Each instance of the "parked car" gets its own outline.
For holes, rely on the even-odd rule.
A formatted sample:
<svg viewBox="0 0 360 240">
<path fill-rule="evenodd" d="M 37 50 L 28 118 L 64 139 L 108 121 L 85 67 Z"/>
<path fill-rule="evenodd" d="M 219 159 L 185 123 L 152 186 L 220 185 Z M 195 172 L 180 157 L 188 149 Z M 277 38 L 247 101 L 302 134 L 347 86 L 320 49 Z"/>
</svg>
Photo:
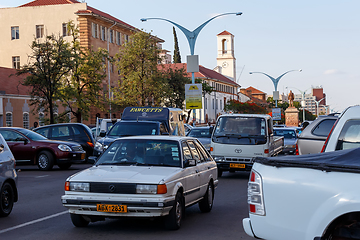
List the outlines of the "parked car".
<svg viewBox="0 0 360 240">
<path fill-rule="evenodd" d="M 283 151 L 281 151 L 285 154 L 295 154 L 296 150 L 296 146 L 298 137 L 297 130 L 296 128 L 282 127 L 280 128 L 274 128 L 274 136 L 283 136 L 284 138 L 284 144 Z"/>
<path fill-rule="evenodd" d="M 327 152 L 360 147 L 360 106 L 351 106 L 344 110 L 341 114 L 336 122 L 323 147 L 322 152 Z"/>
<path fill-rule="evenodd" d="M 191 128 L 189 132 L 188 131 L 187 136 L 196 138 L 203 144 L 207 151 L 210 151 L 211 141 L 211 137 L 214 127 L 212 126 L 205 126 L 201 127 L 195 127 Z"/>
<path fill-rule="evenodd" d="M 62 123 L 58 124 L 53 124 L 40 127 L 32 130 L 38 133 L 49 139 L 66 141 L 70 141 L 74 142 L 79 143 L 86 152 L 86 160 L 90 156 L 92 156 L 94 151 L 95 140 L 89 127 L 81 123 Z"/>
<path fill-rule="evenodd" d="M 299 155 L 314 153 L 320 153 L 321 150 L 330 131 L 338 117 L 335 113 L 330 115 L 320 115 L 317 119 L 312 122 L 303 130 L 298 139 L 297 143 L 298 151 Z"/>
<path fill-rule="evenodd" d="M 2 135 L 0 133 L 0 217 L 4 217 L 8 216 L 11 212 L 13 208 L 14 203 L 18 201 L 18 196 L 17 185 L 18 177 L 15 168 L 15 159 L 10 149 Z"/>
<path fill-rule="evenodd" d="M 201 212 L 210 212 L 213 205 L 214 191 L 218 184 L 216 164 L 210 155 L 204 148 L 197 139 L 182 136 L 136 136 L 120 138 L 113 142 L 99 158 L 95 165 L 68 178 L 65 184 L 65 194 L 61 198 L 63 205 L 69 209 L 72 222 L 76 227 L 85 227 L 91 222 L 117 217 L 166 217 L 165 224 L 167 228 L 172 229 L 180 228 L 185 208 L 198 202 Z"/>
<path fill-rule="evenodd" d="M 12 152 L 15 158 L 17 165 L 23 164 L 38 165 L 40 170 L 51 170 L 54 164 L 56 164 L 62 169 L 68 169 L 72 163 L 79 163 L 85 161 L 86 152 L 82 149 L 81 145 L 74 142 L 51 140 L 31 130 L 13 127 L 0 127 L 0 132 L 6 141 Z"/>
</svg>

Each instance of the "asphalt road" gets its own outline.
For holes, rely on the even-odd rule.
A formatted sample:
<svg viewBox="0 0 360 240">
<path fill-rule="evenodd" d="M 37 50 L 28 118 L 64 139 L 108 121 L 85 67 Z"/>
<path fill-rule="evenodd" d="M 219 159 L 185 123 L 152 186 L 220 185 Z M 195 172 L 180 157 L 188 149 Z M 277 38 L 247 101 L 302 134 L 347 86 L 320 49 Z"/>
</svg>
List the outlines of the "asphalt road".
<svg viewBox="0 0 360 240">
<path fill-rule="evenodd" d="M 201 213 L 197 205 L 187 208 L 185 217 L 179 230 L 175 231 L 166 230 L 163 226 L 162 219 L 113 219 L 89 224 L 86 228 L 74 228 L 66 209 L 61 204 L 60 197 L 64 192 L 64 182 L 67 177 L 91 165 L 84 164 L 82 165 L 74 165 L 68 170 L 61 170 L 56 167 L 51 171 L 39 171 L 36 166 L 18 166 L 19 182 L 18 181 L 19 200 L 14 206 L 13 212 L 7 218 L 0 218 L 0 239 L 32 240 L 83 239 L 89 240 L 112 239 L 128 239 L 145 240 L 154 239 L 158 240 L 165 239 L 179 240 L 190 239 L 194 240 L 201 239 L 217 240 L 224 239 L 253 239 L 244 232 L 242 226 L 242 219 L 248 215 L 247 198 L 247 189 L 248 173 L 229 173 L 225 172 L 219 180 L 219 185 L 215 192 L 214 207 L 210 213 Z"/>
</svg>

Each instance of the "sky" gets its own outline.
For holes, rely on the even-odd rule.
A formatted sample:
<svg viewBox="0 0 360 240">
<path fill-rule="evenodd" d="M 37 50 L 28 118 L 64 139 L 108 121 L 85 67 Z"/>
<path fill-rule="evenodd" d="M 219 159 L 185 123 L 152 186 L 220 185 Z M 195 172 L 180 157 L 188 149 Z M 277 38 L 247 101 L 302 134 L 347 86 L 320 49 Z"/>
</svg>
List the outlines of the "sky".
<svg viewBox="0 0 360 240">
<path fill-rule="evenodd" d="M 212 20 L 199 33 L 195 46 L 195 55 L 199 55 L 199 61 L 202 66 L 211 69 L 216 68 L 217 46 L 217 39 L 216 35 L 226 30 L 235 36 L 235 49 L 237 82 L 243 89 L 252 86 L 272 96 L 274 85 L 271 79 L 261 74 L 249 74 L 249 72 L 263 72 L 275 78 L 290 70 L 302 69 L 302 72 L 291 72 L 282 77 L 278 84 L 278 90 L 287 94 L 291 90 L 296 94 L 306 90 L 306 93 L 311 93 L 311 87 L 322 86 L 326 97 L 326 102 L 333 112 L 340 112 L 349 106 L 360 104 L 360 0 L 291 0 L 226 0 L 196 0 L 169 1 L 147 0 L 124 1 L 114 0 L 86 0 L 87 4 L 111 15 L 135 27 L 157 36 L 165 41 L 163 48 L 173 53 L 174 49 L 173 25 L 166 21 L 150 20 L 142 23 L 139 19 L 154 17 L 168 19 L 192 31 L 209 19 L 218 14 L 238 12 L 243 12 L 241 16 L 229 15 Z M 185 36 L 180 30 L 176 28 L 182 62 L 186 62 L 186 56 L 190 54 L 189 44 Z M 15 7 L 31 1 L 24 0 L 0 0 L 0 7 Z"/>
</svg>

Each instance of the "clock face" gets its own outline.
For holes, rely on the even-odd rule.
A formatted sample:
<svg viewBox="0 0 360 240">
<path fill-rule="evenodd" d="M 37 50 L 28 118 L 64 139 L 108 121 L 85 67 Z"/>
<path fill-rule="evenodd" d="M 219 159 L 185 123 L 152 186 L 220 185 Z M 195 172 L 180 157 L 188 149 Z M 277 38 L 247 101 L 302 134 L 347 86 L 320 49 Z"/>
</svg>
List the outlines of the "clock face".
<svg viewBox="0 0 360 240">
<path fill-rule="evenodd" d="M 227 62 L 223 62 L 222 65 L 222 67 L 226 68 L 228 65 L 228 63 Z"/>
</svg>

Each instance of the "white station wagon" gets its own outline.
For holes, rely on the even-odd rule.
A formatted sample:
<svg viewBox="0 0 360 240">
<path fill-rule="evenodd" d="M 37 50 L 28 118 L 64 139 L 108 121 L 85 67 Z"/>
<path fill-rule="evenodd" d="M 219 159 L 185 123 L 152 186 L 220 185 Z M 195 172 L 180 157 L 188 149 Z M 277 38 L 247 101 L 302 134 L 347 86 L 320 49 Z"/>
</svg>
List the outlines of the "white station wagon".
<svg viewBox="0 0 360 240">
<path fill-rule="evenodd" d="M 78 227 L 85 227 L 91 222 L 117 217 L 156 217 L 165 216 L 165 226 L 169 229 L 179 229 L 185 208 L 198 202 L 201 212 L 210 212 L 213 205 L 214 191 L 218 184 L 216 164 L 210 155 L 196 138 L 168 136 L 136 136 L 121 138 L 112 143 L 106 151 L 100 156 L 95 165 L 68 178 L 65 184 L 65 194 L 61 198 L 64 206 L 68 208 L 74 225 Z"/>
</svg>

